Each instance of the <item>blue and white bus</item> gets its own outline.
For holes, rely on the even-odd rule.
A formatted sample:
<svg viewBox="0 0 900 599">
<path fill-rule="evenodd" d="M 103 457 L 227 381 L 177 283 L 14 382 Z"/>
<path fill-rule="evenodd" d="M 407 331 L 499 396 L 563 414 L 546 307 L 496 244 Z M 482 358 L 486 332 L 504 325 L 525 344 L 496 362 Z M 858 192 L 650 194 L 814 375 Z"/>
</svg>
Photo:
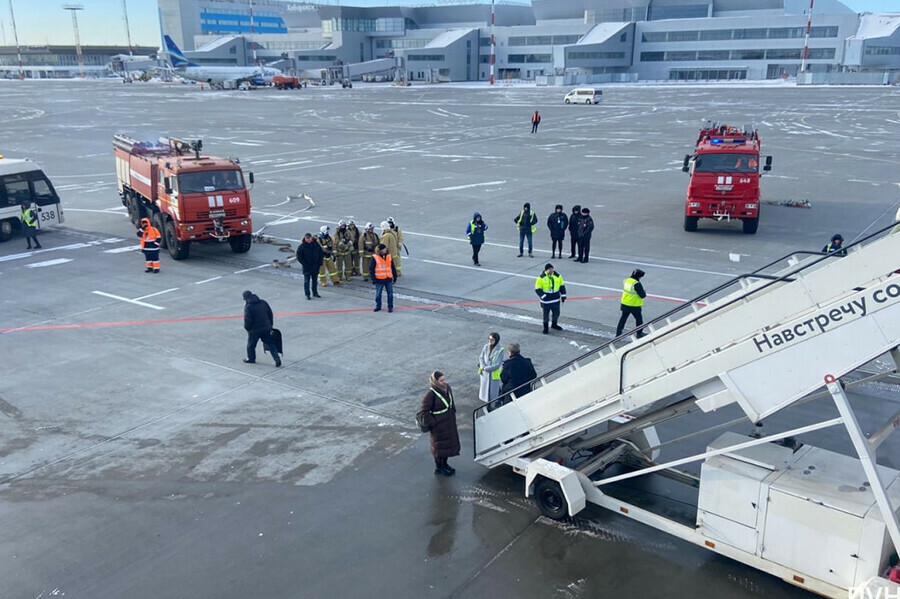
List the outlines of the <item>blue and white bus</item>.
<svg viewBox="0 0 900 599">
<path fill-rule="evenodd" d="M 64 222 L 64 217 L 59 197 L 51 182 L 37 164 L 27 159 L 10 159 L 0 156 L 0 241 L 8 241 L 15 231 L 21 229 L 20 215 L 22 203 L 27 203 L 37 214 L 37 229 L 45 229 Z"/>
</svg>

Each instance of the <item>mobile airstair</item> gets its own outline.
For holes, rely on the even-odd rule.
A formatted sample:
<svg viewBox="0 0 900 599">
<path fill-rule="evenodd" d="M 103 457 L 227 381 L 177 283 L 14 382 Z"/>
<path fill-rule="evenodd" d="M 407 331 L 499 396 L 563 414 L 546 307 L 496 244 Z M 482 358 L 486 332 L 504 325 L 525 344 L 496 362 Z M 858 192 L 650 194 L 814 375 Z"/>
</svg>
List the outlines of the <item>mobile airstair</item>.
<svg viewBox="0 0 900 599">
<path fill-rule="evenodd" d="M 900 598 L 900 587 L 882 577 L 894 548 L 900 546 L 900 531 L 894 507 L 900 505 L 900 472 L 875 464 L 876 448 L 900 422 L 900 411 L 867 439 L 861 432 L 839 379 L 882 356 L 896 372 L 900 356 L 900 234 L 889 234 L 889 226 L 848 247 L 847 256 L 800 251 L 728 282 L 643 326 L 643 339 L 633 331 L 474 411 L 475 461 L 489 468 L 507 464 L 525 477 L 526 495 L 534 496 L 544 515 L 557 518 L 575 515 L 590 501 L 773 574 L 822 595 L 842 598 L 880 588 Z M 656 424 L 698 411 L 709 412 L 736 403 L 752 424 L 802 401 L 830 393 L 841 416 L 772 435 L 744 437 L 728 431 L 714 440 L 704 453 L 661 464 Z M 653 472 L 699 488 L 696 526 L 687 526 L 602 493 L 602 486 Z M 850 457 L 801 444 L 797 436 L 841 423 L 847 429 L 859 457 Z M 614 462 L 626 463 L 633 470 L 613 476 L 600 476 Z M 701 462 L 700 477 L 676 468 L 688 462 Z M 890 374 L 886 370 L 863 381 Z"/>
</svg>

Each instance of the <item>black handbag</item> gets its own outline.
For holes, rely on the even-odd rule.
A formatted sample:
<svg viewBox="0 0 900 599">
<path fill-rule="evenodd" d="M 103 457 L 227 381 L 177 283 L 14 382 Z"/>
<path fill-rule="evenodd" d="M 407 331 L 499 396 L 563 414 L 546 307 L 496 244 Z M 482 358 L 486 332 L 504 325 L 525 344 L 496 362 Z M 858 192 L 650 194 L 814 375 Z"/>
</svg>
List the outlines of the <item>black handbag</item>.
<svg viewBox="0 0 900 599">
<path fill-rule="evenodd" d="M 425 433 L 430 431 L 434 423 L 434 415 L 429 411 L 425 410 L 417 413 L 415 417 L 416 422 L 421 432 Z"/>
</svg>

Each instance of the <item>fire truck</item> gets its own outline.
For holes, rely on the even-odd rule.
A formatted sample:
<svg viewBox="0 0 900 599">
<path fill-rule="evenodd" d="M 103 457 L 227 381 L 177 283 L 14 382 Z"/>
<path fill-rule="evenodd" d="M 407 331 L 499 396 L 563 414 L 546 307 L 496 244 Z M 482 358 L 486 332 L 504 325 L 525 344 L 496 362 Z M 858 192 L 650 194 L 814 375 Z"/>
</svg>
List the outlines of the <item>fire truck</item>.
<svg viewBox="0 0 900 599">
<path fill-rule="evenodd" d="M 202 140 L 189 142 L 164 136 L 157 141 L 140 141 L 118 133 L 113 139 L 118 191 L 132 223 L 138 226 L 141 218 L 149 218 L 162 235 L 162 244 L 176 261 L 188 258 L 191 244 L 198 241 L 228 242 L 234 253 L 248 252 L 252 242 L 251 208 L 249 190 L 244 181 L 244 175 L 237 159 L 201 155 Z M 249 184 L 254 183 L 253 173 L 248 173 Z"/>
<path fill-rule="evenodd" d="M 757 130 L 751 126 L 737 127 L 708 121 L 701 129 L 692 155 L 685 155 L 682 171 L 690 173 L 685 209 L 684 231 L 696 232 L 699 219 L 707 218 L 723 221 L 740 220 L 745 234 L 755 234 L 758 228 L 760 207 L 760 138 Z M 772 166 L 772 156 L 767 156 L 761 171 L 770 171 Z"/>
</svg>

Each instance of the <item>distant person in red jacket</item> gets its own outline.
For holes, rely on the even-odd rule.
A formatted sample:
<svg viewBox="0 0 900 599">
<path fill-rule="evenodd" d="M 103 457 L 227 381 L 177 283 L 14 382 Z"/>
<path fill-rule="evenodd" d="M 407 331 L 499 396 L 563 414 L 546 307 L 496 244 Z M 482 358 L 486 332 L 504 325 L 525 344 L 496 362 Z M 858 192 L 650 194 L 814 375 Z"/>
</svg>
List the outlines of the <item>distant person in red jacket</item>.
<svg viewBox="0 0 900 599">
<path fill-rule="evenodd" d="M 540 113 L 536 110 L 532 116 L 531 123 L 532 121 L 532 128 L 531 132 L 532 134 L 536 133 L 539 125 L 541 121 L 541 117 Z"/>
</svg>

